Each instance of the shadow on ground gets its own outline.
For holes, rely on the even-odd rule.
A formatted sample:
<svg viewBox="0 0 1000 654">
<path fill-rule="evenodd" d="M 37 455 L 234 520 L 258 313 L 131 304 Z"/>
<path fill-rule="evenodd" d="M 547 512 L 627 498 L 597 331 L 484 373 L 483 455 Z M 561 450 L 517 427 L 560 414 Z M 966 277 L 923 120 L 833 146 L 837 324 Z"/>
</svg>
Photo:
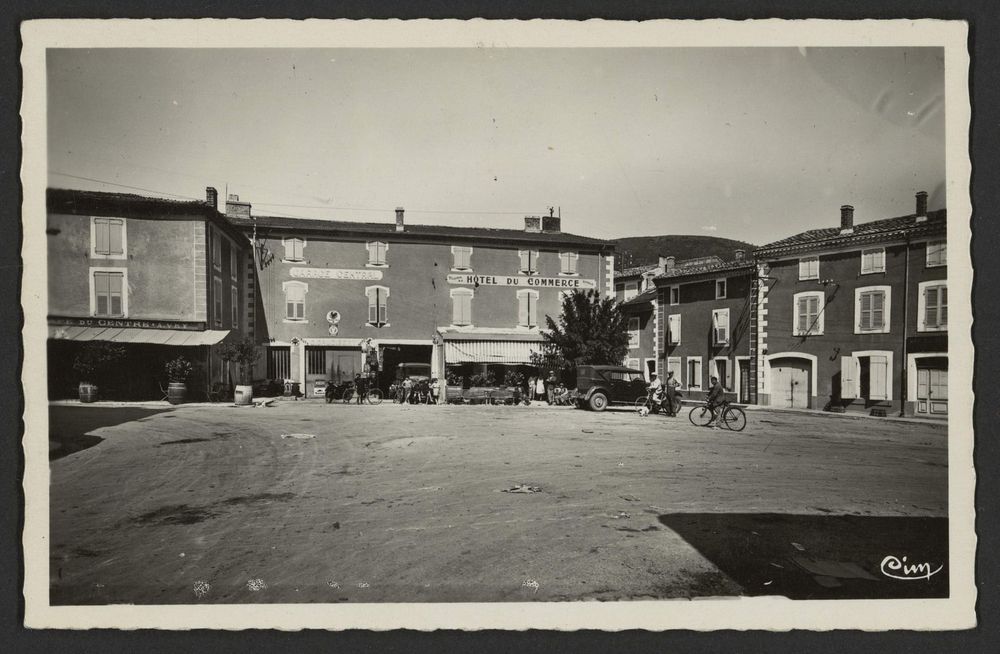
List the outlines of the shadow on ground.
<svg viewBox="0 0 1000 654">
<path fill-rule="evenodd" d="M 748 596 L 780 595 L 794 599 L 842 599 L 927 598 L 948 596 L 948 524 L 946 518 L 821 515 L 698 513 L 679 514 L 659 515 L 659 521 L 682 537 L 712 563 L 742 587 Z M 894 556 L 907 565 L 929 562 L 931 571 L 944 564 L 939 573 L 927 578 L 897 580 L 883 574 L 881 567 L 886 556 Z M 917 572 L 906 575 L 901 571 L 889 571 L 893 574 L 916 577 Z"/>
<path fill-rule="evenodd" d="M 159 409 L 124 407 L 99 407 L 49 406 L 49 417 L 50 460 L 56 460 L 94 446 L 105 439 L 92 433 L 100 428 L 113 426 L 146 418 L 173 409 Z"/>
</svg>

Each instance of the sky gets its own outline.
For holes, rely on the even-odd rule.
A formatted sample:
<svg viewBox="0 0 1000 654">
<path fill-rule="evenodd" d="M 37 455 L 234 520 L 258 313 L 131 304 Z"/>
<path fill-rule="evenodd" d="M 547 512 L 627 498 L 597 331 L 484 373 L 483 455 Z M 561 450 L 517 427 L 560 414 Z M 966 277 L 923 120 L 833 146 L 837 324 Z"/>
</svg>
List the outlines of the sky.
<svg viewBox="0 0 1000 654">
<path fill-rule="evenodd" d="M 563 231 L 601 238 L 667 234 L 713 235 L 762 244 L 806 229 L 838 225 L 841 204 L 854 204 L 856 223 L 912 213 L 916 191 L 928 191 L 931 210 L 945 205 L 944 60 L 941 48 L 641 48 L 307 49 L 127 49 L 48 50 L 48 165 L 50 186 L 203 199 L 208 185 L 252 203 L 254 214 L 393 223 L 395 206 L 403 206 L 409 223 L 522 228 L 524 216 L 560 211 Z"/>
</svg>

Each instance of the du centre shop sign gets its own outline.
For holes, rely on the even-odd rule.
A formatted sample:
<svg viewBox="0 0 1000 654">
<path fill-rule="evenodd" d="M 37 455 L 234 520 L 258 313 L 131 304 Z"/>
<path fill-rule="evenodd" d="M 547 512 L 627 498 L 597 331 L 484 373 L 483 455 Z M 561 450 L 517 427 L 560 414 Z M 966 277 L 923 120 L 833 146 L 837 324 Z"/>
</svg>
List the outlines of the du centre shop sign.
<svg viewBox="0 0 1000 654">
<path fill-rule="evenodd" d="M 447 281 L 451 284 L 464 284 L 484 286 L 522 287 L 529 288 L 555 288 L 563 290 L 578 290 L 595 289 L 597 285 L 595 279 L 568 277 L 540 277 L 536 276 L 459 274 L 448 274 Z"/>
</svg>

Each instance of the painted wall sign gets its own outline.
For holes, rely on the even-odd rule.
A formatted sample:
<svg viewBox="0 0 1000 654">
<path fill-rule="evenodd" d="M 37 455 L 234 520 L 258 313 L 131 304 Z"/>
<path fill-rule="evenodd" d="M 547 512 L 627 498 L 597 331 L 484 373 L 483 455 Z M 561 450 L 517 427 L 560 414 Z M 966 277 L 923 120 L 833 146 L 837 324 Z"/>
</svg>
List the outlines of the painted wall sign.
<svg viewBox="0 0 1000 654">
<path fill-rule="evenodd" d="M 298 278 L 327 279 L 354 280 L 381 280 L 383 276 L 382 270 L 353 269 L 312 268 L 292 267 L 289 272 L 291 277 Z"/>
<path fill-rule="evenodd" d="M 560 277 L 554 278 L 548 277 L 526 276 L 485 275 L 463 274 L 448 274 L 447 281 L 451 284 L 477 284 L 481 286 L 506 286 L 540 288 L 554 288 L 570 290 L 581 289 L 596 289 L 596 279 L 568 277 Z"/>
<path fill-rule="evenodd" d="M 52 325 L 63 325 L 88 327 L 121 328 L 164 329 L 178 330 L 201 331 L 206 330 L 206 322 L 160 321 L 105 318 L 81 318 L 55 317 L 49 316 L 48 323 Z"/>
</svg>

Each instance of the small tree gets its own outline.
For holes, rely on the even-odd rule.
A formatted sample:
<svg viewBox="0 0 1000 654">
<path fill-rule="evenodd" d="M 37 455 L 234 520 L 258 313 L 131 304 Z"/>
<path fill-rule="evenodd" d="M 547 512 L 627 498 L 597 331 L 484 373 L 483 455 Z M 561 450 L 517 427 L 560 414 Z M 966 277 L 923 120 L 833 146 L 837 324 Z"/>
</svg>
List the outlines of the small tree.
<svg viewBox="0 0 1000 654">
<path fill-rule="evenodd" d="M 524 374 L 515 369 L 511 368 L 506 370 L 504 378 L 504 386 L 509 387 L 520 388 L 523 384 L 525 379 Z"/>
<path fill-rule="evenodd" d="M 180 356 L 164 364 L 168 379 L 172 383 L 184 383 L 189 379 L 193 371 L 192 363 L 182 356 Z"/>
<path fill-rule="evenodd" d="M 74 358 L 73 368 L 81 377 L 81 382 L 94 382 L 106 372 L 111 365 L 126 357 L 126 351 L 124 345 L 107 342 L 96 342 L 84 345 Z"/>
<path fill-rule="evenodd" d="M 617 302 L 611 297 L 603 298 L 596 290 L 576 291 L 564 297 L 562 304 L 562 312 L 558 322 L 546 315 L 548 331 L 544 336 L 546 347 L 541 354 L 542 360 L 563 364 L 552 368 L 574 367 L 583 364 L 602 365 L 620 365 L 628 351 L 628 319 L 620 310 Z"/>
<path fill-rule="evenodd" d="M 219 349 L 220 358 L 225 361 L 237 364 L 239 373 L 239 383 L 243 385 L 250 384 L 253 367 L 263 353 L 261 349 L 250 337 L 241 341 L 229 343 L 223 343 Z"/>
</svg>

